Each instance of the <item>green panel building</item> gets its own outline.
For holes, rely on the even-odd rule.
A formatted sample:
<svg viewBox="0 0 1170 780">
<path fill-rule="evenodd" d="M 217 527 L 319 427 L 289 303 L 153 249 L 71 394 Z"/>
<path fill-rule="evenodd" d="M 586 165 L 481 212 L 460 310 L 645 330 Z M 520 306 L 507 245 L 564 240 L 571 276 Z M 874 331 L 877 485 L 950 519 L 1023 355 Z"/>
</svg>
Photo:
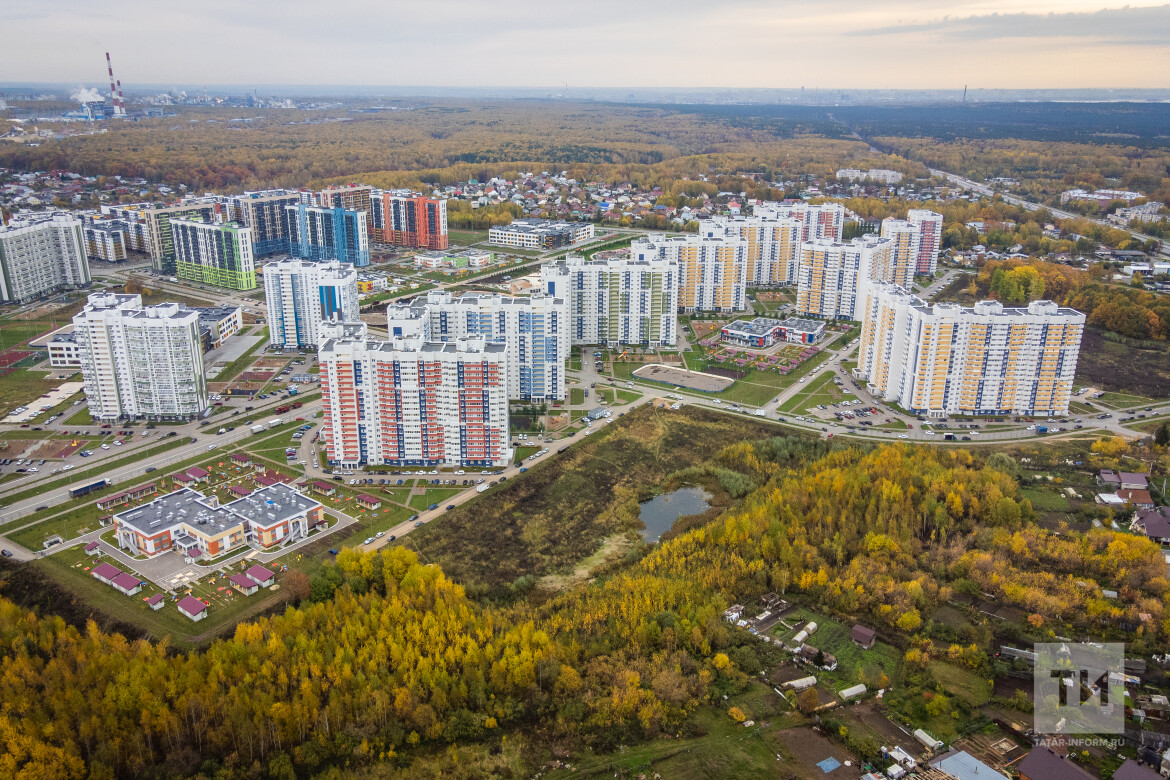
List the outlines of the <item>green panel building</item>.
<svg viewBox="0 0 1170 780">
<path fill-rule="evenodd" d="M 179 278 L 237 290 L 252 290 L 257 286 L 252 253 L 252 240 L 251 229 L 232 222 L 215 224 L 197 219 L 172 219 L 170 223 L 175 252 L 176 273 Z"/>
</svg>

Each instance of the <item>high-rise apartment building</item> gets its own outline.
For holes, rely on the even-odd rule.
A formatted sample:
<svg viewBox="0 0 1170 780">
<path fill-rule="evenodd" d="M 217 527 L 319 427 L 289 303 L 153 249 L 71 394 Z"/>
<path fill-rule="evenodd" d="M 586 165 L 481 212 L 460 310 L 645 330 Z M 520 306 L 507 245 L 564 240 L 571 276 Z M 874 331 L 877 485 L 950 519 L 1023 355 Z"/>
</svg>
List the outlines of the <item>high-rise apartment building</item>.
<svg viewBox="0 0 1170 780">
<path fill-rule="evenodd" d="M 312 205 L 327 209 L 341 208 L 353 211 L 359 211 L 367 215 L 367 225 L 372 217 L 372 205 L 375 195 L 375 189 L 368 185 L 347 185 L 329 187 L 312 194 Z"/>
<path fill-rule="evenodd" d="M 802 224 L 801 241 L 813 241 L 823 239 L 840 241 L 843 237 L 845 210 L 842 205 L 834 203 L 810 204 L 803 201 L 791 202 L 764 202 L 753 207 L 753 216 L 774 220 L 782 218 L 795 219 Z"/>
<path fill-rule="evenodd" d="M 238 221 L 251 230 L 253 258 L 258 258 L 290 252 L 290 241 L 287 233 L 286 208 L 300 203 L 299 192 L 278 189 L 273 190 L 245 192 L 241 195 L 231 196 L 228 200 L 228 219 Z"/>
<path fill-rule="evenodd" d="M 117 216 L 144 223 L 147 239 L 146 248 L 150 253 L 153 270 L 165 274 L 176 274 L 176 258 L 171 221 L 177 219 L 197 219 L 207 223 L 219 221 L 224 207 L 213 198 L 193 198 L 176 205 L 160 206 L 149 204 L 137 204 L 111 208 L 108 212 Z"/>
<path fill-rule="evenodd" d="M 324 338 L 319 354 L 324 415 L 321 439 L 329 463 L 347 467 L 368 464 L 407 466 L 499 466 L 511 461 L 505 345 L 476 337 L 444 343 L 408 336 L 384 342 L 369 340 L 365 323 L 329 323 L 322 325 Z"/>
<path fill-rule="evenodd" d="M 882 221 L 881 232 L 882 237 L 899 238 L 899 253 L 908 252 L 907 261 L 912 267 L 911 274 L 933 274 L 936 270 L 941 245 L 943 222 L 943 215 L 927 210 L 916 209 L 909 211 L 906 220 L 887 218 Z"/>
<path fill-rule="evenodd" d="M 176 303 L 143 307 L 141 296 L 102 293 L 89 296 L 87 305 L 73 320 L 75 337 L 81 359 L 81 368 L 91 416 L 107 422 L 127 419 L 176 420 L 193 418 L 209 407 L 202 355 L 202 339 L 198 312 Z"/>
<path fill-rule="evenodd" d="M 507 391 L 510 398 L 538 401 L 565 400 L 564 368 L 570 352 L 569 307 L 566 298 L 540 294 L 524 297 L 513 297 L 494 294 L 470 293 L 459 296 L 435 290 L 409 304 L 391 304 L 387 310 L 387 328 L 391 338 L 420 336 L 429 341 L 447 342 L 476 337 L 505 344 Z"/>
<path fill-rule="evenodd" d="M 889 240 L 892 244 L 892 267 L 885 280 L 903 287 L 911 288 L 916 271 L 922 236 L 918 226 L 910 224 L 904 220 L 888 218 L 882 221 L 880 234 L 881 238 Z"/>
<path fill-rule="evenodd" d="M 826 239 L 802 243 L 798 272 L 796 312 L 801 316 L 812 316 L 830 319 L 860 319 L 867 288 L 874 281 L 888 281 L 895 273 L 893 241 L 870 235 L 843 243 Z"/>
<path fill-rule="evenodd" d="M 108 262 L 119 262 L 127 260 L 127 239 L 125 222 L 119 220 L 107 219 L 103 220 L 91 220 L 85 223 L 83 229 L 86 245 L 87 255 L 90 260 L 98 260 Z"/>
<path fill-rule="evenodd" d="M 1061 416 L 1068 414 L 1085 315 L 1049 301 L 1034 301 L 1025 308 L 1007 308 L 997 301 L 983 301 L 969 308 L 954 304 L 929 304 L 894 284 L 873 284 L 867 291 L 856 374 L 876 397 L 897 403 L 912 413 L 940 417 L 952 414 Z"/>
<path fill-rule="evenodd" d="M 336 261 L 316 262 L 292 259 L 266 263 L 262 270 L 265 291 L 271 346 L 286 349 L 315 348 L 319 345 L 320 325 L 326 320 L 357 321 L 359 317 L 357 286 L 357 271 L 351 266 Z"/>
<path fill-rule="evenodd" d="M 541 266 L 541 285 L 546 294 L 566 299 L 568 306 L 568 332 L 572 344 L 635 345 L 653 347 L 674 347 L 676 342 L 676 328 L 679 293 L 679 266 L 677 260 L 655 256 L 644 259 L 625 257 L 591 262 L 578 255 L 569 255 L 565 259 Z"/>
<path fill-rule="evenodd" d="M 449 248 L 448 237 L 446 200 L 430 198 L 408 190 L 381 191 L 376 189 L 372 195 L 369 227 L 371 238 L 376 241 L 393 245 L 435 250 L 443 250 Z"/>
<path fill-rule="evenodd" d="M 49 293 L 88 285 L 91 279 L 81 221 L 66 213 L 55 213 L 41 217 L 25 219 L 13 219 L 8 225 L 0 225 L 0 301 L 19 303 L 34 300 Z"/>
<path fill-rule="evenodd" d="M 631 243 L 631 259 L 637 261 L 672 260 L 678 263 L 679 273 L 678 308 L 683 311 L 712 311 L 730 312 L 746 309 L 746 281 L 748 241 L 734 236 L 703 236 L 697 235 L 669 236 L 662 234 L 651 234 Z"/>
<path fill-rule="evenodd" d="M 250 290 L 256 288 L 256 278 L 252 252 L 252 230 L 233 222 L 210 223 L 197 219 L 180 219 L 172 218 L 170 226 L 174 247 L 176 275 L 180 278 L 237 290 Z"/>
<path fill-rule="evenodd" d="M 285 208 L 286 232 L 289 242 L 289 252 L 295 257 L 314 261 L 335 260 L 358 267 L 368 266 L 370 262 L 366 212 L 338 207 L 333 208 L 315 207 L 303 203 Z"/>
<path fill-rule="evenodd" d="M 709 237 L 725 235 L 744 239 L 747 243 L 746 262 L 746 281 L 749 286 L 771 286 L 795 284 L 804 224 L 794 217 L 773 215 L 766 209 L 757 209 L 757 213 L 752 216 L 717 216 L 699 223 L 699 235 Z"/>
</svg>

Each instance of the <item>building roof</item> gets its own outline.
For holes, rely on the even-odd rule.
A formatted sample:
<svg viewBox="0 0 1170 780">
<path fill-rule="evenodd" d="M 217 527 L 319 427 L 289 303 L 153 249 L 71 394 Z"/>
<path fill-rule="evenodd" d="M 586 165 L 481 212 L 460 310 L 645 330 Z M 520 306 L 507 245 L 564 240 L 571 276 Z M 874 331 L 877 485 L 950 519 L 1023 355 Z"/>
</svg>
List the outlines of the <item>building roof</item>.
<svg viewBox="0 0 1170 780">
<path fill-rule="evenodd" d="M 162 593 L 156 593 L 145 600 L 145 603 L 152 606 L 162 601 L 165 597 Z"/>
<path fill-rule="evenodd" d="M 1099 479 L 1104 482 L 1113 483 L 1120 483 L 1120 479 L 1117 473 L 1111 470 L 1102 469 L 1099 473 Z"/>
<path fill-rule="evenodd" d="M 228 579 L 232 584 L 244 589 L 249 589 L 259 587 L 259 583 L 244 574 L 240 574 L 236 573 L 228 577 Z"/>
<path fill-rule="evenodd" d="M 111 584 L 126 590 L 132 589 L 142 584 L 141 580 L 133 575 L 124 572 L 113 578 Z"/>
<path fill-rule="evenodd" d="M 1164 538 L 1170 538 L 1170 518 L 1162 511 L 1163 507 L 1158 509 L 1139 511 L 1136 523 L 1144 532 L 1147 537 Z"/>
<path fill-rule="evenodd" d="M 115 515 L 116 521 L 130 526 L 147 535 L 155 535 L 182 522 L 210 536 L 215 536 L 246 521 L 262 527 L 268 527 L 305 513 L 321 505 L 287 485 L 280 483 L 264 487 L 234 501 L 222 505 L 190 488 L 185 488 L 160 497 L 151 502 Z"/>
<path fill-rule="evenodd" d="M 1031 780 L 1095 780 L 1092 774 L 1057 754 L 1048 747 L 1039 746 L 1034 748 L 1015 766 L 1016 770 L 1025 775 Z"/>
<path fill-rule="evenodd" d="M 1132 759 L 1128 759 L 1113 773 L 1113 780 L 1161 780 L 1161 775 L 1156 771 L 1139 763 Z"/>
<path fill-rule="evenodd" d="M 1120 472 L 1118 476 L 1122 484 L 1133 484 L 1148 485 L 1148 474 L 1144 473 L 1126 472 Z"/>
<path fill-rule="evenodd" d="M 234 453 L 229 457 L 233 460 L 243 463 L 250 463 L 252 458 L 248 455 L 241 453 Z"/>
<path fill-rule="evenodd" d="M 88 544 L 84 547 L 84 551 L 88 553 L 94 551 L 100 547 L 100 543 L 97 541 L 93 541 Z"/>
<path fill-rule="evenodd" d="M 207 605 L 200 600 L 192 596 L 187 596 L 177 603 L 177 609 L 191 615 L 197 615 L 207 610 Z"/>
<path fill-rule="evenodd" d="M 957 780 L 1007 780 L 1007 776 L 993 769 L 965 751 L 961 751 L 953 749 L 929 762 L 930 766 L 946 773 Z"/>
<path fill-rule="evenodd" d="M 311 487 L 313 487 L 323 491 L 334 491 L 335 487 L 331 483 L 319 480 L 318 480 L 311 483 Z"/>
<path fill-rule="evenodd" d="M 876 638 L 876 632 L 872 629 L 859 625 L 854 625 L 851 630 L 851 637 L 854 642 L 868 643 L 872 641 Z"/>
<path fill-rule="evenodd" d="M 230 491 L 238 495 L 242 496 L 246 496 L 250 495 L 251 491 L 247 488 L 243 486 L 239 485 L 233 485 L 229 487 Z"/>
<path fill-rule="evenodd" d="M 1149 491 L 1141 489 L 1118 489 L 1117 494 L 1120 498 L 1128 503 L 1138 505 L 1151 505 L 1154 503 Z"/>
<path fill-rule="evenodd" d="M 259 565 L 254 565 L 245 572 L 247 576 L 259 584 L 263 584 L 273 579 L 276 574 L 266 567 Z"/>
<path fill-rule="evenodd" d="M 355 498 L 359 501 L 369 504 L 377 504 L 382 502 L 379 498 L 366 494 L 360 494 Z"/>
<path fill-rule="evenodd" d="M 187 468 L 186 473 L 193 478 L 202 478 L 208 476 L 209 472 L 197 466 Z"/>
<path fill-rule="evenodd" d="M 103 562 L 94 568 L 91 573 L 95 576 L 103 579 L 112 580 L 123 572 L 118 568 L 109 563 Z"/>
</svg>

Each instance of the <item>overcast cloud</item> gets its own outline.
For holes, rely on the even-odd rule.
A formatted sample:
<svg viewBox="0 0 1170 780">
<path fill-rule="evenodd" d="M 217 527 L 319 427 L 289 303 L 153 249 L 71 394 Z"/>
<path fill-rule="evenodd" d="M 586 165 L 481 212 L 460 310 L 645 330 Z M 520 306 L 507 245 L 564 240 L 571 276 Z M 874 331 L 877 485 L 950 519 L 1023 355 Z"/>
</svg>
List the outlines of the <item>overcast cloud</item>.
<svg viewBox="0 0 1170 780">
<path fill-rule="evenodd" d="M 100 84 L 107 49 L 124 84 L 317 84 L 473 86 L 688 87 L 816 87 L 894 88 L 983 87 L 1170 87 L 1170 5 L 1109 6 L 1100 0 L 959 0 L 955 2 L 846 0 L 676 0 L 668 4 L 611 0 L 575 3 L 558 0 L 388 0 L 201 0 L 193 4 L 158 0 L 5 0 L 0 25 L 0 80 Z"/>
</svg>

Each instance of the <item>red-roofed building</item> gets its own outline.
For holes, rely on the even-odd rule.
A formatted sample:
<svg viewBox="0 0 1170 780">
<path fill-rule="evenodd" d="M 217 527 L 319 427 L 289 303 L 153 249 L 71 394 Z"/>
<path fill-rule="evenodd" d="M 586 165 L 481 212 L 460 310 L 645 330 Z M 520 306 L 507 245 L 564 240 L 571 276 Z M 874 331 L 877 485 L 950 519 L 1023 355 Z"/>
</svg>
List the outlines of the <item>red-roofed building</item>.
<svg viewBox="0 0 1170 780">
<path fill-rule="evenodd" d="M 192 467 L 186 470 L 187 475 L 197 482 L 203 482 L 208 480 L 209 472 L 199 467 Z"/>
<path fill-rule="evenodd" d="M 111 584 L 115 577 L 121 574 L 123 571 L 108 563 L 101 563 L 93 569 L 91 573 L 94 577 L 107 584 Z"/>
<path fill-rule="evenodd" d="M 245 595 L 251 595 L 259 590 L 259 584 L 244 574 L 233 574 L 227 578 L 237 590 Z"/>
<path fill-rule="evenodd" d="M 229 457 L 237 463 L 242 464 L 248 464 L 252 462 L 250 456 L 240 453 L 234 453 Z"/>
<path fill-rule="evenodd" d="M 310 490 L 321 495 L 328 496 L 333 496 L 336 492 L 335 487 L 330 483 L 322 481 L 314 481 L 309 484 Z"/>
<path fill-rule="evenodd" d="M 365 508 L 373 510 L 380 508 L 381 502 L 379 498 L 366 494 L 360 494 L 355 499 L 357 504 Z"/>
<path fill-rule="evenodd" d="M 263 475 L 258 475 L 253 478 L 254 483 L 260 486 L 265 487 L 277 484 L 276 480 L 267 477 Z"/>
<path fill-rule="evenodd" d="M 247 488 L 240 485 L 233 485 L 229 487 L 229 491 L 237 495 L 244 496 L 250 495 L 252 491 Z"/>
<path fill-rule="evenodd" d="M 1136 489 L 1119 489 L 1116 493 L 1124 502 L 1140 509 L 1152 509 L 1155 505 L 1149 491 Z"/>
<path fill-rule="evenodd" d="M 185 485 L 190 483 L 194 481 L 189 475 L 184 472 L 178 472 L 172 475 L 172 477 L 175 481 Z"/>
<path fill-rule="evenodd" d="M 87 544 L 84 548 L 84 552 L 91 555 L 95 554 L 100 555 L 101 553 L 100 544 L 98 541 L 94 541 Z"/>
<path fill-rule="evenodd" d="M 129 498 L 127 493 L 124 492 L 100 498 L 96 503 L 97 508 L 104 510 L 112 508 L 129 502 Z"/>
<path fill-rule="evenodd" d="M 266 588 L 272 585 L 275 579 L 275 573 L 266 567 L 258 565 L 254 565 L 246 571 L 246 575 L 260 586 Z"/>
<path fill-rule="evenodd" d="M 200 600 L 192 596 L 187 596 L 176 605 L 179 612 L 188 617 L 193 621 L 197 622 L 203 619 L 207 616 L 207 605 Z"/>
<path fill-rule="evenodd" d="M 144 601 L 151 609 L 156 611 L 162 608 L 165 604 L 165 596 L 160 593 L 151 596 Z"/>
<path fill-rule="evenodd" d="M 141 591 L 143 587 L 143 581 L 133 575 L 123 572 L 117 576 L 110 582 L 111 586 L 128 596 L 133 595 Z"/>
</svg>

